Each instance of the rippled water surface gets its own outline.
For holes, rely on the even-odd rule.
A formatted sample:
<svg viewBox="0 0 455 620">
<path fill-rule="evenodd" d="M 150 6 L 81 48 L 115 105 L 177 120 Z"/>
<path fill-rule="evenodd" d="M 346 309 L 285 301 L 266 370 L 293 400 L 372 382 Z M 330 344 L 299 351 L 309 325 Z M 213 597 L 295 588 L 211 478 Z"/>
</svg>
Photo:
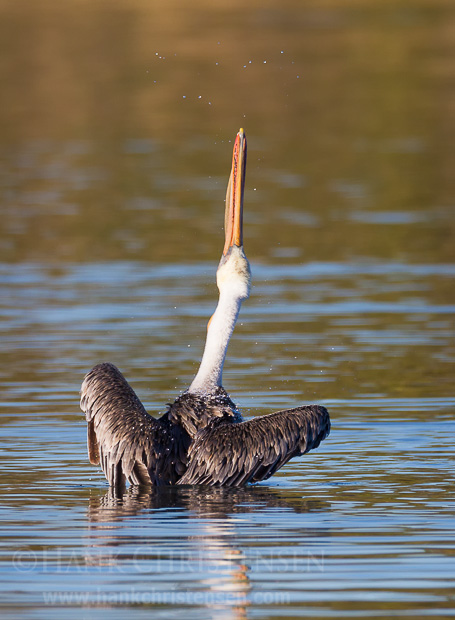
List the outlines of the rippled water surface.
<svg viewBox="0 0 455 620">
<path fill-rule="evenodd" d="M 388 618 L 393 616 L 446 618 L 455 616 L 455 387 L 455 240 L 453 122 L 453 6 L 442 0 L 394 3 L 349 1 L 215 4 L 196 2 L 190 11 L 177 1 L 159 7 L 142 2 L 42 2 L 39 7 L 20 0 L 2 3 L 0 25 L 2 104 L 0 111 L 0 473 L 0 616 L 7 619 L 195 618 Z M 332 433 L 319 449 L 291 462 L 267 482 L 241 489 L 165 488 L 146 493 L 131 488 L 121 500 L 110 495 L 103 475 L 87 461 L 85 422 L 77 404 L 82 376 L 98 361 L 111 361 L 120 367 L 150 411 L 156 414 L 189 385 L 202 354 L 207 321 L 216 305 L 215 271 L 223 243 L 223 202 L 234 135 L 242 124 L 248 134 L 249 154 L 245 209 L 245 246 L 253 271 L 252 297 L 244 303 L 225 366 L 224 385 L 247 417 L 309 402 L 325 404 L 332 417 Z"/>
</svg>

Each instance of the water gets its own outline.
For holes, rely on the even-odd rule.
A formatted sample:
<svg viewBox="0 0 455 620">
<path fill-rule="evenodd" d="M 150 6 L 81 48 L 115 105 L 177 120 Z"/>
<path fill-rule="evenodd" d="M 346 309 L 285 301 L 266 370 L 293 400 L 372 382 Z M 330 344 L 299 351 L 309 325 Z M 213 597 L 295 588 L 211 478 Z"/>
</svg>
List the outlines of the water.
<svg viewBox="0 0 455 620">
<path fill-rule="evenodd" d="M 380 264 L 313 264 L 300 268 L 253 265 L 256 286 L 242 313 L 240 329 L 233 340 L 224 382 L 248 415 L 316 400 L 330 407 L 334 431 L 318 450 L 290 463 L 267 483 L 240 490 L 199 488 L 160 489 L 149 495 L 130 491 L 121 501 L 110 498 L 102 475 L 86 461 L 85 424 L 77 409 L 78 384 L 90 364 L 105 358 L 118 362 L 152 412 L 157 412 L 189 382 L 201 351 L 204 320 L 213 304 L 214 290 L 200 302 L 212 264 L 159 266 L 126 263 L 68 265 L 57 272 L 43 265 L 3 266 L 2 339 L 10 361 L 2 366 L 4 397 L 2 405 L 2 593 L 5 617 L 77 617 L 101 618 L 107 607 L 142 618 L 153 608 L 159 616 L 172 617 L 180 610 L 190 617 L 293 617 L 411 614 L 453 613 L 454 566 L 453 435 L 455 430 L 454 401 L 449 389 L 431 389 L 432 364 L 442 369 L 448 361 L 453 305 L 437 304 L 420 291 L 419 301 L 406 301 L 411 291 L 429 290 L 432 277 L 454 278 L 451 266 Z M 394 291 L 395 302 L 373 301 L 376 290 Z M 396 292 L 403 280 L 407 290 Z"/>
<path fill-rule="evenodd" d="M 159 10 L 142 2 L 41 4 L 5 1 L 0 22 L 2 97 L 0 112 L 0 421 L 0 603 L 2 619 L 159 618 L 326 618 L 453 617 L 455 612 L 454 389 L 455 243 L 453 173 L 455 164 L 448 129 L 454 121 L 450 98 L 452 6 L 444 0 L 409 3 L 301 3 L 234 5 L 228 9 L 195 3 L 191 15 L 177 2 Z M 253 269 L 253 294 L 243 306 L 225 366 L 224 385 L 247 417 L 309 402 L 326 405 L 332 416 L 332 433 L 317 450 L 289 463 L 267 482 L 243 489 L 165 488 L 146 494 L 133 489 L 119 500 L 110 495 L 103 475 L 87 461 L 84 420 L 77 404 L 82 376 L 98 361 L 111 361 L 120 367 L 150 411 L 157 414 L 191 382 L 202 353 L 207 322 L 216 304 L 215 270 L 223 244 L 223 201 L 234 136 L 242 124 L 249 138 L 249 154 L 245 209 L 245 247 Z"/>
</svg>

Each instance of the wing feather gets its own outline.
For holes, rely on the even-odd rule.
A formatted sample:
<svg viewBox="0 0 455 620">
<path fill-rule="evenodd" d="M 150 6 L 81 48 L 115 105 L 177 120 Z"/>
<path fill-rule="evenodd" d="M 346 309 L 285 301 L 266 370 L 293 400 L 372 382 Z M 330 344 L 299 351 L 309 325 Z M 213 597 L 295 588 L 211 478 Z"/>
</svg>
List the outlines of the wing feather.
<svg viewBox="0 0 455 620">
<path fill-rule="evenodd" d="M 330 433 L 330 418 L 326 408 L 316 405 L 310 405 L 289 410 L 281 411 L 238 423 L 216 420 L 197 433 L 188 453 L 189 464 L 186 472 L 176 484 L 201 484 L 231 486 L 236 486 L 267 479 L 294 456 L 298 456 L 318 447 L 320 443 Z"/>
<path fill-rule="evenodd" d="M 116 488 L 124 487 L 126 479 L 132 484 L 173 484 L 186 469 L 186 451 L 189 440 L 183 430 L 170 422 L 156 419 L 148 414 L 139 399 L 122 374 L 115 366 L 109 363 L 103 363 L 96 366 L 85 376 L 81 389 L 81 409 L 85 414 L 88 425 L 88 451 L 91 464 L 100 464 L 110 485 Z"/>
</svg>

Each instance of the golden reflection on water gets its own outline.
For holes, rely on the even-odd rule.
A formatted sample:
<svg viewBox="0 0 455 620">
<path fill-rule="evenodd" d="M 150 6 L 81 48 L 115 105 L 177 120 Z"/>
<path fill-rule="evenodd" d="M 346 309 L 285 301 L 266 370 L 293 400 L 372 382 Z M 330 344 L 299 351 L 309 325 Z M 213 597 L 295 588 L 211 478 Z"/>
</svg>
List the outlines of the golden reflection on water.
<svg viewBox="0 0 455 620">
<path fill-rule="evenodd" d="M 152 3 L 139 0 L 118 3 L 77 1 L 33 3 L 17 0 L 3 2 L 0 22 L 2 103 L 0 114 L 3 216 L 0 223 L 3 255 L 7 260 L 79 261 L 120 258 L 166 261 L 212 258 L 218 251 L 219 218 L 230 160 L 231 141 L 240 126 L 246 126 L 250 148 L 246 201 L 246 243 L 255 258 L 291 261 L 346 259 L 364 256 L 418 262 L 452 260 L 454 253 L 453 181 L 454 155 L 448 135 L 455 118 L 450 86 L 454 68 L 452 11 L 450 0 L 388 3 L 380 1 L 307 2 L 193 3 L 190 10 L 184 2 Z"/>
</svg>

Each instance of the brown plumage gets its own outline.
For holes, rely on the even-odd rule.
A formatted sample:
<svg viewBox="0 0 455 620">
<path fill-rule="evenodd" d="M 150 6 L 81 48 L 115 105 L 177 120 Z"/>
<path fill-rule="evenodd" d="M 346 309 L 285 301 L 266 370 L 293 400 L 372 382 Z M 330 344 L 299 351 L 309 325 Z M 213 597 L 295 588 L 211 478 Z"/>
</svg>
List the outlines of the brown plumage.
<svg viewBox="0 0 455 620">
<path fill-rule="evenodd" d="M 88 450 L 91 464 L 101 466 L 110 485 L 119 489 L 124 488 L 126 481 L 134 485 L 197 484 L 236 486 L 267 479 L 290 459 L 317 447 L 330 432 L 330 419 L 327 411 L 323 406 L 313 405 L 278 412 L 244 421 L 236 407 L 222 387 L 206 397 L 184 392 L 158 420 L 150 416 L 119 370 L 113 364 L 103 363 L 94 367 L 85 377 L 81 390 L 81 408 L 85 412 L 88 425 Z"/>
<path fill-rule="evenodd" d="M 222 371 L 228 345 L 243 300 L 249 296 L 250 270 L 243 248 L 243 192 L 246 162 L 246 137 L 241 129 L 234 144 L 233 160 L 226 201 L 225 244 L 217 275 L 220 300 L 208 328 L 206 346 L 199 370 L 189 389 L 178 398 L 158 420 L 150 416 L 119 370 L 110 363 L 98 364 L 86 376 L 81 387 L 81 407 L 88 423 L 88 451 L 91 464 L 100 465 L 111 487 L 122 490 L 127 481 L 133 485 L 151 485 L 200 484 L 226 486 L 238 486 L 267 479 L 290 459 L 317 447 L 330 432 L 330 417 L 323 406 L 310 405 L 275 413 L 245 421 L 221 384 Z"/>
<path fill-rule="evenodd" d="M 190 442 L 189 436 L 181 426 L 170 422 L 166 415 L 158 420 L 149 415 L 131 387 L 121 373 L 113 364 L 103 363 L 94 367 L 85 377 L 81 389 L 81 409 L 85 412 L 88 425 L 88 450 L 90 462 L 95 465 L 100 465 L 110 485 L 117 488 L 124 488 L 126 480 L 133 485 L 149 484 L 153 485 L 174 484 L 185 473 L 187 460 L 186 455 Z"/>
<path fill-rule="evenodd" d="M 207 426 L 197 434 L 189 448 L 188 455 L 188 469 L 176 484 L 202 484 L 236 486 L 267 479 L 294 456 L 299 456 L 317 447 L 330 432 L 330 419 L 327 410 L 323 406 L 312 405 L 277 412 L 238 423 L 231 420 L 212 419 Z"/>
</svg>

